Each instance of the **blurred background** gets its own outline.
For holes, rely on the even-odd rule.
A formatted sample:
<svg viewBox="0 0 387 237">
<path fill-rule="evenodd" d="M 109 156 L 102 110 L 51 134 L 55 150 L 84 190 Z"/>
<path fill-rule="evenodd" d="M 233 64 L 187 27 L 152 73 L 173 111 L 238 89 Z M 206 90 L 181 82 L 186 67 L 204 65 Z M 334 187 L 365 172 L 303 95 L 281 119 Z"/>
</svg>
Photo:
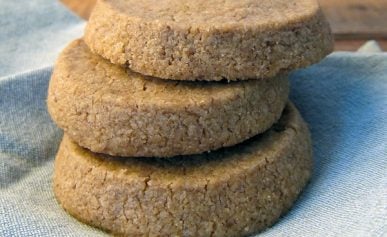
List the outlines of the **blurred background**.
<svg viewBox="0 0 387 237">
<path fill-rule="evenodd" d="M 331 25 L 335 38 L 335 50 L 354 51 L 358 49 L 362 44 L 368 40 L 376 40 L 385 52 L 387 49 L 387 0 L 319 0 L 320 3 Z M 95 4 L 96 0 L 61 0 L 64 5 L 83 18 L 88 19 L 91 11 Z"/>
</svg>

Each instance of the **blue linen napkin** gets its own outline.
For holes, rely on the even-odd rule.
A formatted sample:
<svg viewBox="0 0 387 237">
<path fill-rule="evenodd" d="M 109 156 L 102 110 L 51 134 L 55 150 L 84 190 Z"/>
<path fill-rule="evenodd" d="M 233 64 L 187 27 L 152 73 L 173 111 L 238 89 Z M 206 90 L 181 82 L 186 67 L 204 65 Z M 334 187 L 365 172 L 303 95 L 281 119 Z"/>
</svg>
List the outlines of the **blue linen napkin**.
<svg viewBox="0 0 387 237">
<path fill-rule="evenodd" d="M 387 57 L 387 53 L 364 53 L 364 47 L 362 53 L 334 53 L 318 64 L 291 74 L 292 93 L 291 97 L 310 127 L 314 143 L 315 170 L 311 181 L 290 212 L 275 225 L 261 234 L 263 236 L 382 236 L 387 234 Z M 51 188 L 52 182 L 53 161 L 62 135 L 61 131 L 52 123 L 46 109 L 47 86 L 52 70 L 52 64 L 59 51 L 72 39 L 81 35 L 84 22 L 71 14 L 55 0 L 33 0 L 21 5 L 10 1 L 0 1 L 0 24 L 2 31 L 0 38 L 0 236 L 106 236 L 102 232 L 79 222 L 64 212 L 56 202 Z"/>
<path fill-rule="evenodd" d="M 61 49 L 67 44 L 69 40 L 81 36 L 83 32 L 84 22 L 80 19 L 68 11 L 56 0 L 33 0 L 29 1 L 0 1 L 0 78 L 11 74 L 18 73 L 45 67 L 51 66 Z"/>
</svg>

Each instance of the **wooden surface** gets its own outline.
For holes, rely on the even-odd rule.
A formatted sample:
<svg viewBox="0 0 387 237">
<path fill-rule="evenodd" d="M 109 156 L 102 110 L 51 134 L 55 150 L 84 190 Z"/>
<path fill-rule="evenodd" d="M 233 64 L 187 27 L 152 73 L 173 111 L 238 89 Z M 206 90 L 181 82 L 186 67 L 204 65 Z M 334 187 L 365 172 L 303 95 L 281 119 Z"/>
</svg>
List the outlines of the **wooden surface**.
<svg viewBox="0 0 387 237">
<path fill-rule="evenodd" d="M 335 49 L 352 51 L 356 49 L 368 40 L 373 39 L 377 41 L 381 46 L 383 50 L 387 50 L 387 0 L 319 0 L 320 3 L 331 25 L 335 38 Z M 60 0 L 73 11 L 85 19 L 89 19 L 88 18 L 92 9 L 95 4 L 96 0 Z"/>
<path fill-rule="evenodd" d="M 63 4 L 67 6 L 69 9 L 73 11 L 80 16 L 85 19 L 88 19 L 91 11 L 94 6 L 96 2 L 96 0 L 60 0 Z"/>
<path fill-rule="evenodd" d="M 332 29 L 337 39 L 367 39 L 371 38 L 378 39 L 387 39 L 387 0 L 320 0 L 320 3 L 327 17 L 331 24 Z"/>
</svg>

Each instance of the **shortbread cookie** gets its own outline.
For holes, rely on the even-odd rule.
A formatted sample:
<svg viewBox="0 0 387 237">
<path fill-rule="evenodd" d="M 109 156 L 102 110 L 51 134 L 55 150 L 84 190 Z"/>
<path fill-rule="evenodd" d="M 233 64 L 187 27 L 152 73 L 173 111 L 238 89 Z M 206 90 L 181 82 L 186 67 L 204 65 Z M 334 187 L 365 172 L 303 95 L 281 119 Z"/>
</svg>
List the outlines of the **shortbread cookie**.
<svg viewBox="0 0 387 237">
<path fill-rule="evenodd" d="M 332 51 L 332 37 L 329 26 L 316 0 L 274 0 L 268 1 L 246 0 L 152 0 L 148 1 L 130 0 L 99 0 L 89 20 L 85 33 L 85 41 L 93 52 L 101 55 L 116 64 L 126 65 L 133 70 L 143 74 L 167 79 L 184 80 L 228 80 L 268 78 L 276 75 L 281 72 L 307 66 L 317 62 Z"/>
<path fill-rule="evenodd" d="M 58 59 L 49 87 L 48 98 L 48 109 L 54 121 L 74 140 L 79 144 L 95 152 L 121 156 L 169 157 L 177 155 L 196 154 L 236 144 L 268 129 L 279 118 L 287 100 L 289 87 L 287 76 L 281 76 L 268 80 L 253 80 L 237 82 L 180 82 L 146 77 L 130 71 L 125 71 L 122 67 L 112 64 L 99 56 L 92 54 L 82 40 L 77 40 L 67 47 Z"/>
<path fill-rule="evenodd" d="M 126 159 L 97 154 L 80 147 L 65 136 L 60 147 L 55 163 L 54 189 L 56 197 L 64 209 L 81 221 L 119 235 L 134 236 L 245 236 L 264 229 L 272 224 L 290 208 L 311 175 L 312 162 L 311 157 L 311 143 L 308 128 L 293 105 L 288 105 L 280 121 L 265 133 L 233 147 L 221 149 L 215 152 L 198 155 L 166 159 L 152 158 L 146 159 L 134 158 Z"/>
</svg>

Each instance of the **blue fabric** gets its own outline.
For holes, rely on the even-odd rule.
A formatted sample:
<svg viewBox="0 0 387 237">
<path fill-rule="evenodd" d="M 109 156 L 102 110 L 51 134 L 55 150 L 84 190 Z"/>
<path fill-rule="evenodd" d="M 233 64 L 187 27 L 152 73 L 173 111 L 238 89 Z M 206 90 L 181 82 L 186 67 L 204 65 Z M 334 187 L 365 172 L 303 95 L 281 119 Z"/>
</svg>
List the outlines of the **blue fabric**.
<svg viewBox="0 0 387 237">
<path fill-rule="evenodd" d="M 292 73 L 291 78 L 292 88 L 291 97 L 310 126 L 314 143 L 315 170 L 311 181 L 291 211 L 275 225 L 261 234 L 265 236 L 382 236 L 387 234 L 387 53 L 345 53 L 341 52 L 332 54 L 320 63 L 309 68 Z M 0 1 L 0 23 L 2 31 L 0 38 L 0 216 L 0 236 L 106 236 L 103 232 L 82 224 L 65 213 L 56 202 L 52 190 L 52 180 L 53 162 L 62 133 L 51 121 L 46 109 L 46 91 L 54 60 L 57 54 L 70 39 L 80 36 L 84 24 L 56 2 L 51 0 L 35 0 L 19 4 L 8 1 Z M 21 16 L 19 11 L 28 12 L 28 17 Z M 47 24 L 34 19 L 43 18 Z M 41 10 L 42 3 L 46 11 Z"/>
<path fill-rule="evenodd" d="M 67 44 L 69 40 L 79 36 L 83 33 L 84 23 L 80 19 L 68 11 L 56 0 L 0 0 L 0 58 L 0 78 L 10 74 L 24 72 L 48 66 L 51 66 L 57 55 L 63 47 Z"/>
</svg>

